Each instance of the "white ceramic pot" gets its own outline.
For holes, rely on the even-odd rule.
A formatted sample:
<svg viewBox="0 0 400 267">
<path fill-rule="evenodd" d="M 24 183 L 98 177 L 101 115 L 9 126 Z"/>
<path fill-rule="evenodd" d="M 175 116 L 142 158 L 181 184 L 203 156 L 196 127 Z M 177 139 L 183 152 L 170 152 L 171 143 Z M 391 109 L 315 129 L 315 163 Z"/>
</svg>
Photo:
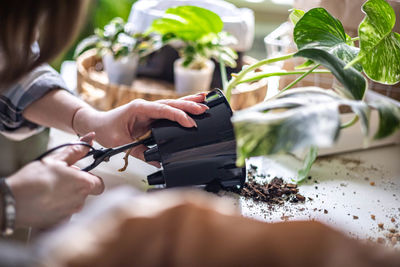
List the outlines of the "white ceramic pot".
<svg viewBox="0 0 400 267">
<path fill-rule="evenodd" d="M 138 66 L 139 58 L 136 54 L 123 57 L 115 60 L 111 53 L 106 53 L 102 58 L 105 71 L 106 71 L 110 83 L 115 84 L 121 84 L 130 86 L 135 78 Z"/>
<path fill-rule="evenodd" d="M 199 70 L 186 68 L 182 66 L 183 61 L 182 57 L 174 62 L 174 69 L 175 89 L 178 94 L 186 94 L 201 91 L 205 91 L 210 89 L 213 74 L 215 66 L 211 60 L 207 60 L 205 63 L 205 68 Z"/>
</svg>

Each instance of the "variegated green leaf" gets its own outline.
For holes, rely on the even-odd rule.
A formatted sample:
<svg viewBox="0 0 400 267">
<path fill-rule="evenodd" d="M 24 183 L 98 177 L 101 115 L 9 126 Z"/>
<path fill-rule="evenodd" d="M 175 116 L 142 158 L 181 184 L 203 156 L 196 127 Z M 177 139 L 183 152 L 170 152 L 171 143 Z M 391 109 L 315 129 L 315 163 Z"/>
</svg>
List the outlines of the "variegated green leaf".
<svg viewBox="0 0 400 267">
<path fill-rule="evenodd" d="M 312 145 L 316 145 L 324 147 L 332 145 L 339 130 L 340 123 L 336 104 L 328 103 L 311 106 L 294 108 L 280 114 L 266 113 L 252 113 L 239 115 L 235 116 L 233 120 L 238 148 L 238 164 L 243 166 L 246 157 L 253 156 L 265 155 L 290 152 L 303 149 Z"/>
<path fill-rule="evenodd" d="M 379 114 L 379 127 L 373 139 L 381 139 L 389 136 L 397 130 L 400 129 L 400 108 L 399 106 L 387 101 L 377 101 L 370 104 L 373 107 L 378 110 Z"/>
<path fill-rule="evenodd" d="M 315 8 L 305 13 L 295 26 L 293 34 L 295 43 L 296 43 L 299 50 L 306 47 L 311 47 L 324 49 L 329 50 L 333 47 L 339 44 L 346 43 L 346 35 L 343 28 L 341 22 L 332 16 L 323 8 Z"/>
<path fill-rule="evenodd" d="M 361 100 L 364 96 L 366 90 L 367 84 L 366 80 L 362 74 L 354 68 L 344 69 L 346 63 L 335 55 L 324 49 L 312 48 L 303 48 L 294 55 L 299 56 L 307 58 L 315 62 L 320 64 L 329 69 L 332 73 L 344 87 L 339 87 L 341 90 L 341 92 L 344 96 L 358 100 Z"/>
<path fill-rule="evenodd" d="M 305 11 L 298 9 L 293 9 L 290 14 L 289 17 L 290 21 L 294 24 L 292 25 L 296 25 L 298 21 L 302 18 L 305 13 Z"/>
<path fill-rule="evenodd" d="M 349 66 L 357 62 L 361 62 L 365 73 L 372 80 L 385 84 L 397 84 L 400 80 L 400 35 L 392 31 L 396 21 L 396 16 L 391 6 L 384 0 L 369 0 L 364 4 L 362 9 L 366 15 L 359 27 L 360 47 L 360 52 L 357 58 L 349 64 Z"/>
<path fill-rule="evenodd" d="M 332 16 L 332 15 L 323 8 L 314 8 L 303 15 L 295 26 L 293 34 L 295 42 L 299 50 L 306 48 L 312 48 L 325 50 L 335 55 L 345 62 L 347 63 L 353 60 L 357 56 L 359 49 L 355 47 L 351 41 L 351 38 L 346 34 L 340 21 Z M 357 64 L 353 67 L 361 71 L 362 69 L 361 64 Z"/>
<path fill-rule="evenodd" d="M 234 126 L 238 149 L 238 164 L 243 166 L 245 158 L 252 156 L 266 155 L 293 152 L 308 148 L 311 146 L 319 146 L 324 147 L 332 145 L 337 138 L 340 127 L 340 120 L 338 110 L 338 103 L 332 100 L 341 99 L 337 95 L 331 94 L 321 89 L 299 88 L 295 88 L 284 93 L 281 98 L 262 103 L 247 110 L 240 111 L 235 113 L 232 119 Z M 280 110 L 285 108 L 285 112 Z"/>
<path fill-rule="evenodd" d="M 347 70 L 342 70 L 347 63 L 351 61 L 357 56 L 359 49 L 351 45 L 350 37 L 346 34 L 340 21 L 333 17 L 324 8 L 315 8 L 305 13 L 297 23 L 294 29 L 294 40 L 298 47 L 299 51 L 295 56 L 302 56 L 321 64 L 331 70 L 336 77 L 344 86 L 348 91 L 344 93 L 348 97 L 350 96 L 355 99 L 362 99 L 366 89 L 366 81 L 359 72 L 363 69 L 360 64 L 355 64 L 354 67 Z M 350 77 L 354 75 L 356 77 Z"/>
<path fill-rule="evenodd" d="M 360 122 L 362 134 L 363 134 L 365 138 L 368 138 L 369 134 L 369 122 L 371 109 L 364 103 L 366 102 L 354 102 L 356 101 L 349 102 L 343 101 L 343 104 L 348 104 L 351 108 L 353 112 L 357 115 Z"/>
<path fill-rule="evenodd" d="M 339 106 L 349 106 L 361 119 L 362 133 L 367 137 L 369 133 L 369 119 L 370 109 L 366 102 L 344 99 L 331 91 L 313 87 L 306 88 L 294 88 L 283 93 L 278 97 L 245 110 L 240 111 L 235 113 L 232 119 L 234 126 L 238 150 L 238 164 L 243 165 L 245 159 L 252 156 L 268 155 L 272 154 L 296 152 L 300 150 L 307 149 L 313 146 L 318 147 L 324 147 L 333 145 L 338 136 L 340 129 L 340 117 Z M 310 169 L 306 166 L 313 164 L 306 161 L 302 174 L 306 173 Z M 313 158 L 310 155 L 309 160 Z"/>
<path fill-rule="evenodd" d="M 93 48 L 96 48 L 99 42 L 100 42 L 100 38 L 96 35 L 92 35 L 82 40 L 77 46 L 74 52 L 74 58 L 76 58 L 82 54 L 86 51 Z"/>
<path fill-rule="evenodd" d="M 306 179 L 310 171 L 312 166 L 316 159 L 318 155 L 318 147 L 314 146 L 311 146 L 304 160 L 303 167 L 298 171 L 298 175 L 297 180 L 295 180 L 296 183 L 300 183 Z"/>
</svg>

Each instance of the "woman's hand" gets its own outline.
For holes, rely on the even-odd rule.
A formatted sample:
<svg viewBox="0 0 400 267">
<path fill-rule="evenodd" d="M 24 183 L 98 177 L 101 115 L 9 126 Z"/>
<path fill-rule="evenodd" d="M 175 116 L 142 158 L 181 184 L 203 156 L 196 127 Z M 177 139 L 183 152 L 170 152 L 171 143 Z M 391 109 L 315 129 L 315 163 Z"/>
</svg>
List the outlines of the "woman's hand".
<svg viewBox="0 0 400 267">
<path fill-rule="evenodd" d="M 88 152 L 88 148 L 83 146 L 72 146 L 63 150 L 57 151 L 41 160 L 30 163 L 6 180 L 10 187 L 16 199 L 17 226 L 31 226 L 39 228 L 45 228 L 51 226 L 67 219 L 74 213 L 81 209 L 87 196 L 101 194 L 105 188 L 101 178 L 82 171 L 72 165 L 84 156 Z M 91 143 L 95 135 L 91 133 L 82 138 L 81 141 Z"/>
<path fill-rule="evenodd" d="M 175 100 L 162 100 L 151 102 L 140 99 L 134 100 L 127 104 L 107 112 L 98 112 L 88 108 L 83 108 L 79 110 L 75 116 L 74 125 L 74 129 L 79 133 L 84 133 L 92 131 L 96 131 L 96 140 L 105 147 L 113 147 L 125 144 L 130 142 L 146 133 L 150 128 L 150 124 L 156 119 L 168 119 L 176 122 L 185 127 L 196 127 L 195 121 L 186 113 L 198 115 L 204 113 L 208 108 L 206 105 L 199 103 L 205 101 L 205 93 L 189 96 Z M 132 155 L 144 161 L 143 152 L 148 148 L 144 146 L 139 146 L 132 150 Z"/>
</svg>

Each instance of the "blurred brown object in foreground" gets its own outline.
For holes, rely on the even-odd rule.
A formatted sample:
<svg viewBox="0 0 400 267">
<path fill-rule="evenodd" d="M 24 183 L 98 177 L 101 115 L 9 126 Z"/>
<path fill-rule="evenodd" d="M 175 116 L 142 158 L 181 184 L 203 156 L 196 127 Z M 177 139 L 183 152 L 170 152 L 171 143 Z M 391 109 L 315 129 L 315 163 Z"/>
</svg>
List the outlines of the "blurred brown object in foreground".
<svg viewBox="0 0 400 267">
<path fill-rule="evenodd" d="M 114 197 L 104 197 L 88 210 L 81 221 L 65 226 L 43 239 L 41 243 L 41 258 L 45 259 L 43 266 L 201 266 L 331 266 L 400 266 L 400 255 L 380 247 L 369 246 L 347 237 L 318 222 L 306 222 L 264 223 L 235 215 L 233 206 L 218 198 L 209 196 L 201 192 L 173 191 L 135 195 L 125 189 L 112 193 Z"/>
</svg>

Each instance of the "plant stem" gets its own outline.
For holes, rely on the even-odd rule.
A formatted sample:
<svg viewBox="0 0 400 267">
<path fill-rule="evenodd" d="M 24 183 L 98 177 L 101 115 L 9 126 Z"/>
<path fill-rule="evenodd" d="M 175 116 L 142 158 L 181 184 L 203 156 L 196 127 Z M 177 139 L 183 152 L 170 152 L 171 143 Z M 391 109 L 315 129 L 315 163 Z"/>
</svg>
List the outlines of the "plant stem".
<svg viewBox="0 0 400 267">
<path fill-rule="evenodd" d="M 364 55 L 360 56 L 358 56 L 355 58 L 344 67 L 345 70 L 351 67 L 360 61 L 364 58 Z"/>
<path fill-rule="evenodd" d="M 238 84 L 256 81 L 261 79 L 270 77 L 274 76 L 278 76 L 293 75 L 304 74 L 308 72 L 308 70 L 299 70 L 297 71 L 287 71 L 277 72 L 265 73 L 261 73 L 257 75 L 250 77 L 246 79 L 241 80 Z M 332 73 L 328 70 L 315 70 L 317 71 L 313 71 L 313 73 Z"/>
<path fill-rule="evenodd" d="M 341 125 L 340 128 L 343 129 L 347 128 L 354 125 L 357 121 L 358 123 L 359 117 L 356 115 L 355 115 L 352 120 L 348 122 Z"/>
<path fill-rule="evenodd" d="M 320 64 L 315 65 L 313 68 L 312 68 L 299 77 L 284 88 L 279 92 L 279 94 L 291 88 L 296 84 L 307 76 L 320 66 Z"/>
<path fill-rule="evenodd" d="M 228 80 L 227 82 L 227 75 L 225 65 L 222 59 L 221 52 L 219 55 L 219 63 L 220 71 L 222 86 L 223 91 L 226 92 Z"/>
<path fill-rule="evenodd" d="M 344 67 L 345 70 L 351 67 L 360 61 L 364 56 L 358 56 L 356 57 Z M 359 36 L 351 38 L 351 40 L 352 42 L 357 41 L 361 40 L 360 39 L 360 37 Z"/>
<path fill-rule="evenodd" d="M 267 59 L 262 60 L 244 69 L 238 73 L 236 77 L 230 80 L 227 86 L 226 91 L 226 97 L 229 103 L 230 99 L 232 90 L 241 80 L 246 74 L 264 65 L 273 63 L 292 58 L 294 54 L 294 53 L 291 54 L 285 55 L 280 57 Z"/>
</svg>

